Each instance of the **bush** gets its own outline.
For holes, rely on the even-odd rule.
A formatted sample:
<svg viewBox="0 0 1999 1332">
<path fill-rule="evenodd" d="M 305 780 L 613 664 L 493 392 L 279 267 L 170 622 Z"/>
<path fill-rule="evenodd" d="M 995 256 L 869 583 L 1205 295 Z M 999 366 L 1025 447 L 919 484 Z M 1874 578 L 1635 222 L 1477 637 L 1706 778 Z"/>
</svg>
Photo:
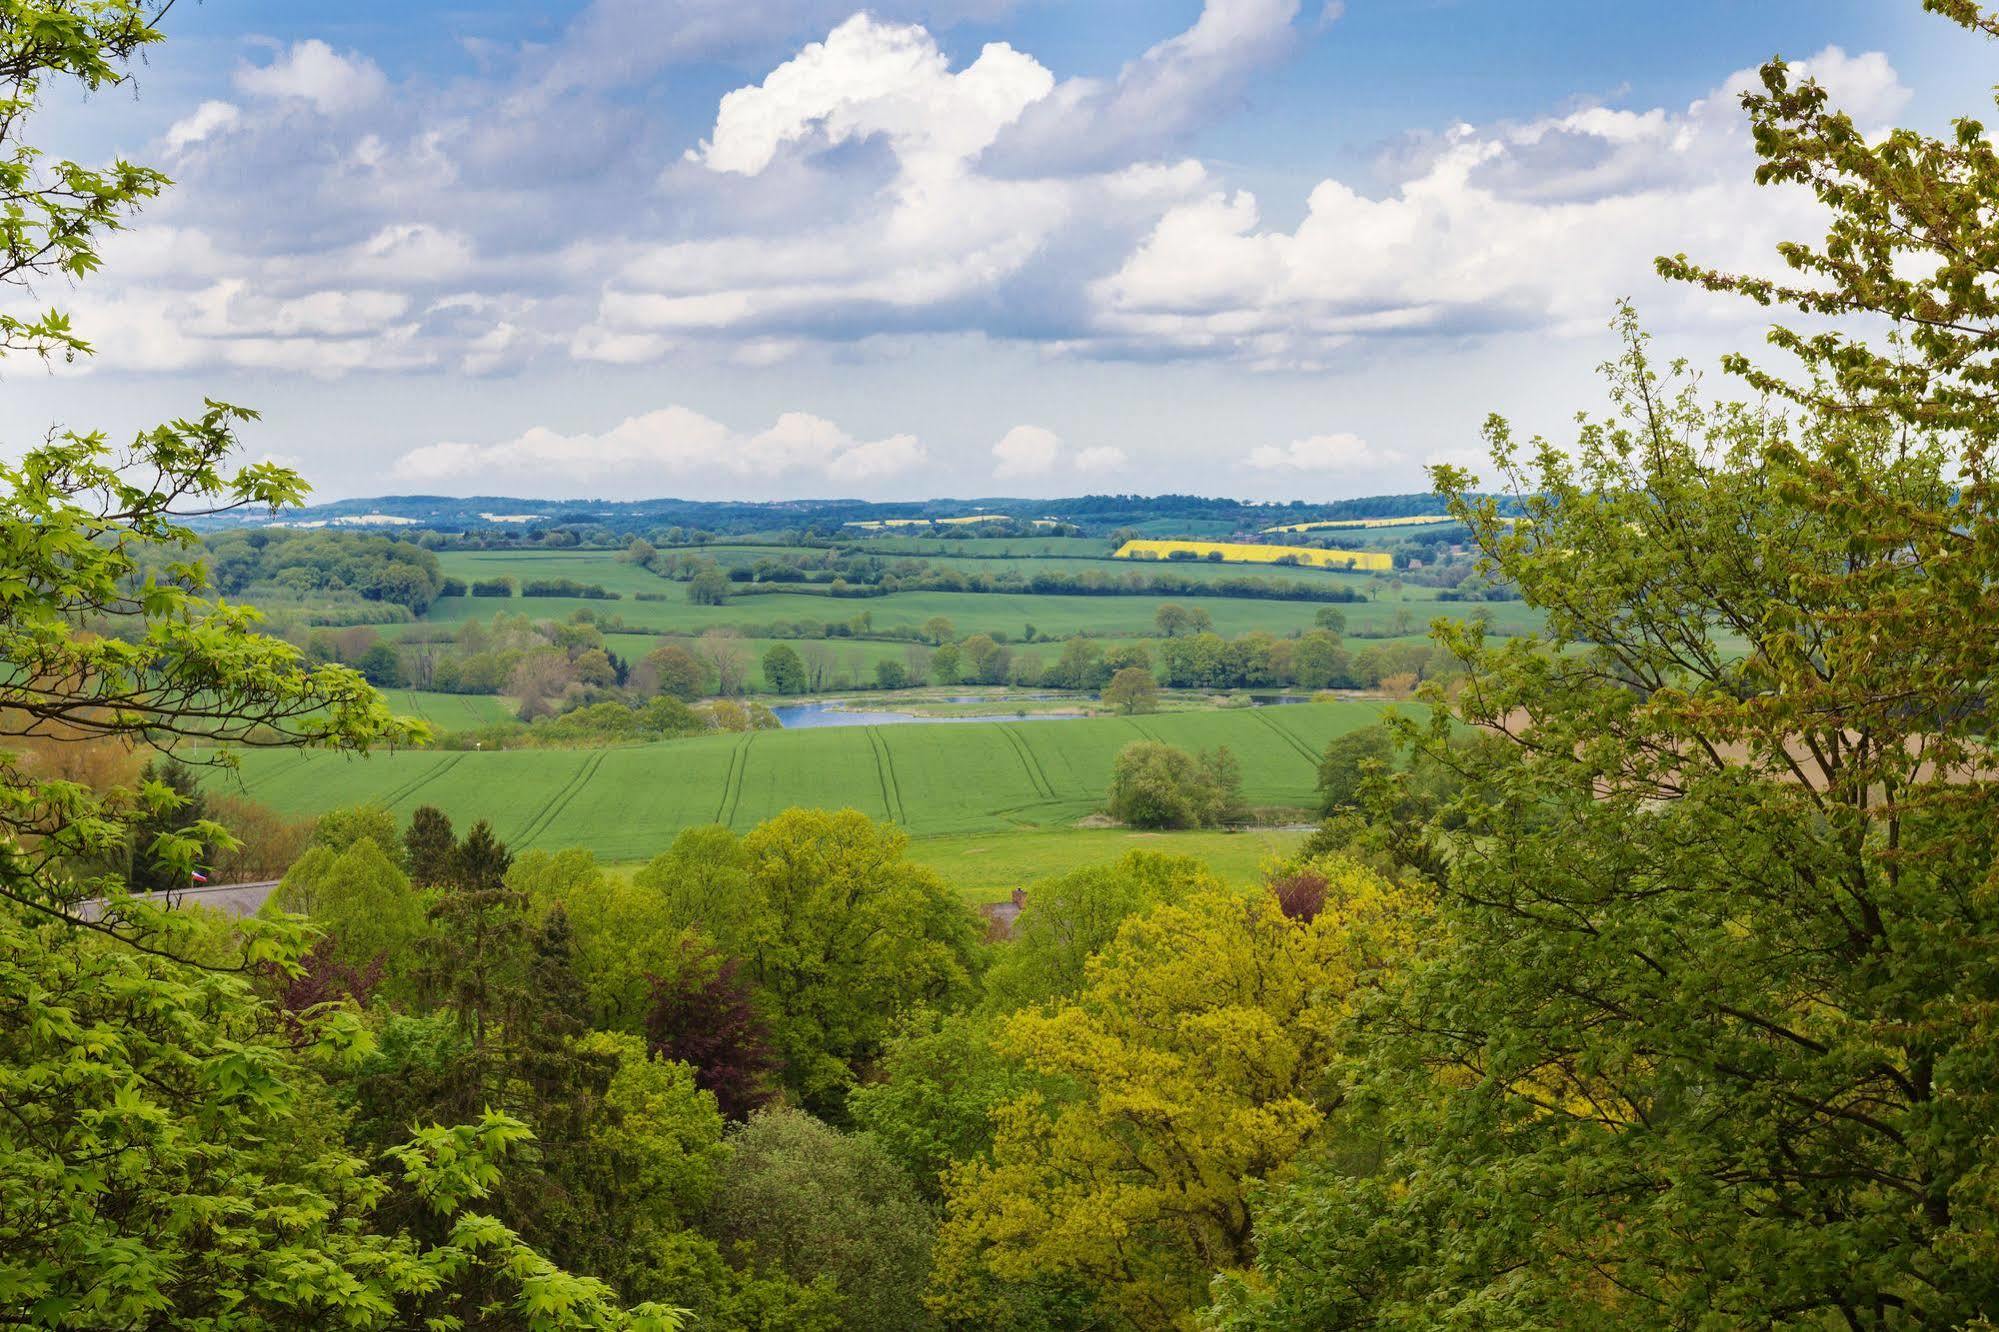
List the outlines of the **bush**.
<svg viewBox="0 0 1999 1332">
<path fill-rule="evenodd" d="M 496 578 L 476 580 L 471 585 L 471 594 L 475 597 L 492 597 L 511 598 L 514 594 L 516 583 L 512 576 L 501 576 Z"/>
</svg>

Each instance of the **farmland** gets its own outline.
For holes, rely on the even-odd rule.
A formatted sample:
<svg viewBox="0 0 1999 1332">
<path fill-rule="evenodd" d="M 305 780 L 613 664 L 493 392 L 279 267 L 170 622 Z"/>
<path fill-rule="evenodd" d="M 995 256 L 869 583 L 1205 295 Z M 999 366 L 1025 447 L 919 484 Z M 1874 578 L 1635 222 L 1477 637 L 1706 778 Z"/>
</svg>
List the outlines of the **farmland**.
<svg viewBox="0 0 1999 1332">
<path fill-rule="evenodd" d="M 942 835 L 912 841 L 910 858 L 933 869 L 967 901 L 979 903 L 1003 899 L 1012 888 L 1040 881 L 1086 864 L 1109 862 L 1133 850 L 1187 856 L 1200 860 L 1217 876 L 1233 883 L 1253 883 L 1268 862 L 1294 853 L 1307 834 L 1289 830 L 1142 832 L 1116 828 L 1073 828 L 1058 830 L 1009 830 L 1002 833 Z"/>
<path fill-rule="evenodd" d="M 1302 808 L 1313 804 L 1317 756 L 1330 738 L 1376 720 L 1380 707 L 1356 702 L 1085 720 L 848 728 L 705 736 L 661 744 L 592 750 L 520 750 L 488 753 L 403 751 L 357 759 L 310 753 L 253 751 L 241 755 L 241 782 L 249 797 L 294 815 L 375 801 L 404 818 L 415 806 L 429 803 L 465 824 L 484 817 L 514 850 L 587 847 L 606 860 L 639 860 L 658 852 L 683 828 L 716 823 L 743 830 L 791 806 L 852 807 L 919 837 L 1066 829 L 1099 807 L 1117 751 L 1134 740 L 1154 739 L 1192 750 L 1227 745 L 1243 765 L 1246 798 L 1251 805 Z"/>
<path fill-rule="evenodd" d="M 945 617 L 959 633 L 996 632 L 1018 639 L 1029 624 L 1042 636 L 1060 638 L 1082 633 L 1103 637 L 1152 637 L 1159 606 L 1186 599 L 1162 595 L 1106 596 L 1018 593 L 899 592 L 871 598 L 835 598 L 815 593 L 786 591 L 734 597 L 723 605 L 698 605 L 679 598 L 665 602 L 597 601 L 575 598 L 443 598 L 420 623 L 458 624 L 504 611 L 565 620 L 581 610 L 616 622 L 620 630 L 633 633 L 697 635 L 713 628 L 752 629 L 780 622 L 822 625 L 867 615 L 871 631 L 916 631 L 934 617 Z M 1313 627 L 1321 605 L 1311 602 L 1210 598 L 1199 603 L 1211 616 L 1216 632 L 1229 636 L 1261 630 L 1282 636 Z M 1350 632 L 1360 636 L 1388 636 L 1422 629 L 1433 614 L 1469 613 L 1461 608 L 1449 612 L 1421 594 L 1428 589 L 1409 588 L 1408 595 L 1339 606 Z M 1538 622 L 1518 602 L 1481 606 L 1501 632 Z M 410 631 L 407 624 L 385 624 L 380 633 L 394 638 Z"/>
<path fill-rule="evenodd" d="M 1240 542 L 1137 539 L 1125 543 L 1117 552 L 1117 558 L 1124 560 L 1145 559 L 1171 560 L 1176 556 L 1190 556 L 1196 559 L 1214 558 L 1224 562 L 1269 564 L 1289 559 L 1301 565 L 1362 571 L 1387 572 L 1394 568 L 1393 555 L 1383 552 L 1335 550 L 1314 547 Z"/>
<path fill-rule="evenodd" d="M 1267 534 L 1306 532 L 1323 530 L 1404 528 L 1455 525 L 1456 521 L 1450 515 L 1434 515 L 1324 520 L 1281 525 L 1264 529 Z"/>
</svg>

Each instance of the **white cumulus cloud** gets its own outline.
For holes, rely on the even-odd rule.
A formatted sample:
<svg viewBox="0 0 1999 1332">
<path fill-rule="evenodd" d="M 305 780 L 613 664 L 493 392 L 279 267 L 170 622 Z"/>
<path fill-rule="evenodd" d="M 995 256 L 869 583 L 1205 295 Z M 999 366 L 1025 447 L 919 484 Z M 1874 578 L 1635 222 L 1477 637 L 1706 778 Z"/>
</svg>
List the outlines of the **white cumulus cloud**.
<svg viewBox="0 0 1999 1332">
<path fill-rule="evenodd" d="M 1217 103 L 1226 103 L 1253 73 L 1280 58 L 1290 48 L 1300 0 L 1207 0 L 1192 27 L 1148 50 L 1125 67 L 1114 81 L 1080 78 L 1066 81 L 1004 136 L 995 151 L 996 164 L 1012 172 L 1126 163 L 1165 144 L 1213 116 Z"/>
<path fill-rule="evenodd" d="M 927 454 L 919 439 L 903 433 L 876 440 L 858 440 L 830 420 L 805 413 L 785 413 L 764 430 L 745 434 L 686 406 L 675 405 L 631 417 L 602 432 L 567 434 L 537 425 L 512 438 L 490 443 L 442 442 L 411 450 L 393 468 L 398 480 L 414 485 L 464 491 L 580 494 L 591 488 L 616 488 L 636 494 L 665 494 L 692 479 L 740 483 L 743 478 L 772 479 L 812 472 L 832 481 L 874 482 L 904 474 L 926 462 Z"/>
<path fill-rule="evenodd" d="M 1002 479 L 1043 475 L 1054 468 L 1064 448 L 1061 437 L 1046 428 L 1030 425 L 1013 427 L 991 450 L 996 462 L 993 475 Z"/>
<path fill-rule="evenodd" d="M 192 113 L 172 123 L 164 136 L 165 149 L 171 155 L 177 155 L 195 145 L 227 132 L 241 121 L 241 111 L 234 104 L 218 100 L 203 101 Z"/>
<path fill-rule="evenodd" d="M 1594 107 L 1521 125 L 1457 126 L 1432 144 L 1417 169 L 1391 193 L 1377 198 L 1330 178 L 1312 189 L 1303 221 L 1291 232 L 1266 228 L 1253 195 L 1217 192 L 1171 207 L 1116 273 L 1093 285 L 1102 330 L 1149 348 L 1232 355 L 1279 364 L 1311 362 L 1358 336 L 1434 333 L 1450 336 L 1544 329 L 1596 332 L 1615 298 L 1651 281 L 1652 258 L 1685 250 L 1726 269 L 1767 269 L 1776 239 L 1814 233 L 1818 207 L 1804 191 L 1763 189 L 1754 183 L 1748 128 L 1736 100 L 1754 74 L 1744 70 L 1680 112 Z M 1883 122 L 1909 97 L 1882 56 L 1850 57 L 1834 47 L 1803 63 L 1864 126 Z M 1688 306 L 1704 298 L 1678 289 L 1669 299 Z"/>
<path fill-rule="evenodd" d="M 1247 465 L 1258 470 L 1312 472 L 1357 470 L 1377 466 L 1394 458 L 1392 453 L 1372 449 L 1366 441 L 1351 433 L 1331 433 L 1299 439 L 1282 446 L 1263 445 L 1253 450 L 1246 459 Z"/>
<path fill-rule="evenodd" d="M 234 78 L 235 86 L 246 94 L 277 99 L 304 100 L 323 114 L 336 114 L 362 107 L 378 99 L 387 89 L 387 81 L 377 64 L 359 53 L 340 54 L 324 41 L 315 38 L 295 43 L 267 64 L 239 66 Z"/>
</svg>

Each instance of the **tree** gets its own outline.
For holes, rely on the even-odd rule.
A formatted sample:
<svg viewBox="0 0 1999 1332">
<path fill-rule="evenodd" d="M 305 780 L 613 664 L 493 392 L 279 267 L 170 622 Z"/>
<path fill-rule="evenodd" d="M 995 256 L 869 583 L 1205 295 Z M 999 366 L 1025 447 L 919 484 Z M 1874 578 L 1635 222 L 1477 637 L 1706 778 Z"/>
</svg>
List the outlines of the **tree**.
<svg viewBox="0 0 1999 1332">
<path fill-rule="evenodd" d="M 518 701 L 518 713 L 521 720 L 528 721 L 550 714 L 578 680 L 568 653 L 558 648 L 549 647 L 530 651 L 521 655 L 507 676 L 505 692 Z"/>
<path fill-rule="evenodd" d="M 1248 809 L 1244 799 L 1241 765 L 1227 746 L 1223 745 L 1200 754 L 1200 764 L 1208 795 L 1208 804 L 1203 813 L 1206 826 L 1236 826 L 1248 819 Z"/>
<path fill-rule="evenodd" d="M 796 651 L 788 645 L 779 643 L 772 646 L 763 654 L 762 667 L 766 683 L 776 694 L 793 695 L 803 693 L 807 687 L 806 674 L 803 662 Z"/>
<path fill-rule="evenodd" d="M 989 1013 L 943 1013 L 927 1007 L 900 1020 L 882 1055 L 879 1076 L 853 1089 L 848 1104 L 856 1123 L 902 1166 L 926 1200 L 941 1201 L 944 1176 L 952 1165 L 986 1157 L 992 1142 L 994 1110 L 1026 1091 L 1031 1079 L 1020 1065 L 999 1055 L 994 1047 L 998 1019 Z"/>
<path fill-rule="evenodd" d="M 1319 690 L 1347 683 L 1350 669 L 1347 655 L 1335 633 L 1324 629 L 1308 632 L 1299 638 L 1292 652 L 1292 678 L 1300 688 Z"/>
<path fill-rule="evenodd" d="M 394 816 L 380 803 L 332 809 L 319 816 L 313 827 L 312 844 L 342 853 L 362 841 L 369 841 L 393 860 L 399 855 L 401 845 Z"/>
<path fill-rule="evenodd" d="M 1346 619 L 1344 613 L 1334 606 L 1320 607 L 1315 613 L 1314 622 L 1319 629 L 1329 632 L 1336 640 L 1346 633 Z"/>
<path fill-rule="evenodd" d="M 1142 642 L 1111 647 L 1105 651 L 1103 669 L 1113 677 L 1120 671 L 1135 667 L 1151 672 L 1152 666 L 1151 654 Z"/>
<path fill-rule="evenodd" d="M 12 906 L 0 912 L 0 1096 L 14 1111 L 0 1137 L 0 1305 L 31 1326 L 296 1326 L 422 1324 L 451 1312 L 456 1294 L 475 1283 L 524 1327 L 671 1328 L 681 1320 L 664 1306 L 622 1312 L 608 1286 L 558 1270 L 495 1218 L 472 1210 L 532 1135 L 520 1121 L 495 1112 L 465 1126 L 422 1128 L 388 1152 L 394 1169 L 381 1175 L 341 1146 L 316 1069 L 339 1070 L 368 1049 L 369 1036 L 353 1013 L 305 1013 L 298 1054 L 245 977 L 103 944 L 64 924 L 27 925 Z M 439 1239 L 422 1239 L 380 1220 L 385 1203 L 422 1215 Z M 184 913 L 179 935 L 211 929 L 199 911 Z"/>
<path fill-rule="evenodd" d="M 161 859 L 160 851 L 172 852 L 177 835 L 199 835 L 196 827 L 207 818 L 207 801 L 199 789 L 198 778 L 190 767 L 170 757 L 150 760 L 141 774 L 141 782 L 165 793 L 139 811 L 132 823 L 128 881 L 133 890 L 151 892 L 185 889 L 190 885 L 190 866 L 177 865 L 171 855 Z"/>
<path fill-rule="evenodd" d="M 506 879 L 512 864 L 512 856 L 506 846 L 496 838 L 488 821 L 483 819 L 476 823 L 453 853 L 448 876 L 449 886 L 468 892 L 494 891 L 506 887 Z"/>
<path fill-rule="evenodd" d="M 415 948 L 425 929 L 424 911 L 406 876 L 372 839 L 363 838 L 342 850 L 316 845 L 288 870 L 264 910 L 292 912 L 310 917 L 331 938 L 326 960 L 358 972 L 378 962 L 388 978 L 407 977 Z"/>
<path fill-rule="evenodd" d="M 957 1321 L 1009 1326 L 1011 1305 L 1041 1288 L 1067 1289 L 1095 1306 L 1085 1325 L 1120 1324 L 1142 1329 L 1188 1327 L 1215 1271 L 1246 1267 L 1253 1258 L 1251 1198 L 1254 1185 L 1287 1165 L 1320 1129 L 1334 1101 L 1342 1038 L 1354 1006 L 1413 948 L 1422 903 L 1356 866 L 1334 862 L 1321 867 L 1334 887 L 1329 906 L 1308 922 L 1288 917 L 1272 895 L 1210 890 L 1133 916 L 1091 965 L 1081 992 L 1067 1002 L 1017 1012 L 1003 1027 L 998 1050 L 1049 1082 L 1000 1107 L 990 1159 L 960 1163 L 947 1176 L 947 1217 L 938 1246 L 937 1304 Z"/>
<path fill-rule="evenodd" d="M 1196 633 L 1207 632 L 1212 629 L 1212 621 L 1206 609 L 1197 608 L 1191 609 L 1174 602 L 1161 603 L 1155 613 L 1155 626 L 1161 635 L 1170 638 Z"/>
<path fill-rule="evenodd" d="M 405 862 L 411 882 L 420 887 L 440 887 L 447 879 L 456 854 L 457 843 L 449 818 L 435 807 L 426 805 L 414 810 L 403 839 Z"/>
<path fill-rule="evenodd" d="M 387 643 L 377 643 L 365 652 L 356 664 L 365 679 L 372 685 L 385 688 L 394 687 L 403 683 L 403 673 L 400 659 L 395 649 Z"/>
<path fill-rule="evenodd" d="M 525 985 L 528 937 L 532 925 L 527 895 L 505 884 L 512 857 L 492 833 L 489 822 L 480 820 L 454 851 L 445 890 L 432 901 L 427 911 L 431 927 L 422 940 L 422 951 L 413 968 L 414 984 L 427 1007 L 449 1009 L 471 1045 L 474 1058 L 482 1057 L 488 1036 L 502 1020 L 504 1009 Z"/>
<path fill-rule="evenodd" d="M 794 1108 L 760 1110 L 730 1140 L 730 1154 L 722 1167 L 709 1222 L 726 1245 L 740 1246 L 762 1267 L 779 1270 L 801 1285 L 829 1276 L 841 1293 L 851 1326 L 890 1329 L 925 1329 L 932 1325 L 921 1300 L 928 1273 L 934 1221 L 903 1171 L 866 1135 L 844 1135 Z"/>
<path fill-rule="evenodd" d="M 651 977 L 651 998 L 645 1021 L 646 1046 L 654 1056 L 688 1065 L 698 1085 L 713 1096 L 724 1118 L 740 1122 L 768 1101 L 776 1089 L 779 1061 L 767 1023 L 757 1014 L 749 982 L 742 976 L 739 959 L 723 957 L 691 936 L 683 935 L 672 969 Z"/>
<path fill-rule="evenodd" d="M 1342 734 L 1329 741 L 1319 763 L 1317 784 L 1321 797 L 1321 812 L 1327 816 L 1362 807 L 1362 791 L 1369 778 L 1377 772 L 1393 770 L 1396 751 L 1395 738 L 1386 726 L 1375 724 Z"/>
<path fill-rule="evenodd" d="M 706 631 L 698 641 L 697 650 L 716 680 L 716 692 L 726 698 L 743 692 L 751 659 L 749 652 L 732 630 L 718 628 Z"/>
<path fill-rule="evenodd" d="M 941 647 L 954 642 L 957 636 L 952 620 L 940 615 L 926 619 L 921 631 L 925 639 L 932 644 Z"/>
<path fill-rule="evenodd" d="M 1954 212 L 1994 159 L 1975 125 L 1951 145 L 1862 138 L 1776 64 L 1749 102 L 1768 179 L 1810 178 L 1832 211 L 1826 250 L 1785 249 L 1828 296 L 1745 283 L 1740 289 L 1812 310 L 1876 309 L 1906 317 L 1907 341 L 1877 353 L 1834 333 L 1776 336 L 1807 365 L 1790 413 L 1702 399 L 1683 366 L 1659 367 L 1627 311 L 1607 419 L 1586 419 L 1576 446 L 1518 445 L 1502 420 L 1487 431 L 1513 524 L 1455 468 L 1437 477 L 1491 568 L 1547 616 L 1539 639 L 1491 646 L 1472 625 L 1445 633 L 1471 676 L 1413 741 L 1466 771 L 1461 793 L 1426 819 L 1381 818 L 1381 834 L 1431 851 L 1449 946 L 1416 970 L 1382 1027 L 1359 1092 L 1385 1112 L 1389 1159 L 1364 1172 L 1318 1162 L 1270 1199 L 1260 1277 L 1226 1293 L 1231 1328 L 1393 1323 L 1472 1306 L 1494 1325 L 1971 1326 L 1999 1308 L 1994 992 L 1999 903 L 1991 892 L 1998 799 L 1987 702 L 1999 667 L 1999 536 L 1983 454 L 1993 415 L 1969 394 L 1987 362 L 1960 336 L 1990 297 L 1959 285 L 1965 253 L 1989 253 L 1994 229 L 1984 210 Z M 1447 750 L 1453 724 L 1474 724 L 1503 739 L 1460 756 Z"/>
<path fill-rule="evenodd" d="M 845 1092 L 858 1068 L 877 1057 L 897 1013 L 921 1002 L 951 1002 L 967 993 L 976 959 L 977 929 L 973 915 L 931 872 L 906 860 L 907 837 L 856 812 L 790 809 L 738 839 L 721 829 L 691 830 L 634 880 L 661 899 L 666 921 L 675 927 L 699 926 L 725 956 L 739 958 L 782 1059 L 784 1084 L 809 1107 L 828 1117 L 842 1117 Z"/>
<path fill-rule="evenodd" d="M 571 662 L 571 669 L 576 680 L 586 685 L 606 688 L 618 683 L 618 665 L 603 648 L 589 648 L 575 655 Z"/>
<path fill-rule="evenodd" d="M 957 643 L 943 642 L 936 649 L 931 658 L 932 679 L 939 685 L 958 684 L 960 677 L 961 653 Z"/>
<path fill-rule="evenodd" d="M 11 742 L 21 735 L 145 745 L 319 744 L 352 751 L 424 738 L 422 726 L 396 721 L 357 671 L 308 664 L 297 647 L 258 632 L 255 611 L 216 600 L 187 518 L 298 501 L 302 480 L 275 464 L 228 469 L 246 410 L 211 402 L 196 416 L 146 430 L 115 452 L 104 435 L 61 432 L 0 468 L 0 793 L 0 1135 L 0 1318 L 43 1326 L 209 1326 L 443 1325 L 468 1289 L 522 1326 L 669 1327 L 680 1321 L 673 1309 L 620 1310 L 608 1287 L 560 1271 L 478 1204 L 532 1133 L 501 1112 L 399 1138 L 381 1162 L 348 1154 L 324 1079 L 365 1053 L 371 1036 L 351 1010 L 322 1007 L 282 1018 L 251 981 L 304 975 L 308 935 L 288 920 L 243 920 L 224 927 L 202 910 L 163 911 L 133 897 L 122 867 L 137 822 L 191 809 L 165 780 L 91 788 L 28 771 Z M 119 160 L 100 170 L 48 158 L 22 139 L 42 94 L 72 82 L 88 93 L 121 84 L 127 60 L 160 37 L 157 7 L 119 1 L 82 6 L 33 0 L 8 10 L 0 68 L 9 110 L 0 131 L 9 182 L 0 275 L 17 287 L 93 273 L 102 236 L 166 183 L 160 173 Z M 69 360 L 90 350 L 62 313 L 0 317 L 0 345 Z M 196 817 L 151 837 L 151 858 L 181 880 L 208 848 L 233 844 L 216 822 Z M 388 1219 L 397 1208 L 423 1217 L 416 1229 Z"/>
<path fill-rule="evenodd" d="M 652 1298 L 682 1284 L 690 1267 L 708 1266 L 710 1242 L 692 1231 L 713 1196 L 728 1151 L 713 1098 L 697 1086 L 687 1065 L 650 1057 L 637 1037 L 595 1031 L 579 1041 L 579 1052 L 590 1061 L 610 1063 L 613 1072 L 584 1120 L 583 1145 L 569 1182 L 590 1204 L 594 1231 L 605 1241 L 599 1260 L 619 1288 L 639 1298 Z M 695 1325 L 730 1326 L 711 1308 L 697 1308 Z"/>
<path fill-rule="evenodd" d="M 688 582 L 687 598 L 691 603 L 699 605 L 720 606 L 727 603 L 731 590 L 727 575 L 718 568 L 709 567 L 696 574 Z"/>
<path fill-rule="evenodd" d="M 666 644 L 654 649 L 643 658 L 634 674 L 634 685 L 641 694 L 660 694 L 689 703 L 698 700 L 704 692 L 706 673 L 701 664 L 687 649 L 676 644 Z"/>
<path fill-rule="evenodd" d="M 1015 922 L 1012 939 L 986 975 L 987 1004 L 1009 1012 L 1075 994 L 1083 986 L 1088 960 L 1108 946 L 1126 921 L 1161 905 L 1178 904 L 1199 892 L 1220 891 L 1225 886 L 1200 862 L 1188 857 L 1133 850 L 1111 864 L 1090 866 L 1035 884 Z"/>
<path fill-rule="evenodd" d="M 910 682 L 908 673 L 902 662 L 887 658 L 877 660 L 875 667 L 875 676 L 877 687 L 884 690 L 898 690 L 908 687 Z"/>
<path fill-rule="evenodd" d="M 1102 689 L 1112 674 L 1103 666 L 1104 650 L 1102 644 L 1092 638 L 1072 637 L 1064 642 L 1062 652 L 1055 664 L 1044 673 L 1043 682 L 1054 687 L 1079 690 Z"/>
<path fill-rule="evenodd" d="M 1006 683 L 1011 659 L 1010 651 L 987 634 L 974 634 L 958 645 L 964 672 L 976 683 L 994 685 Z"/>
<path fill-rule="evenodd" d="M 1225 748 L 1197 756 L 1155 741 L 1138 741 L 1125 746 L 1116 759 L 1105 810 L 1114 818 L 1133 827 L 1157 829 L 1209 827 L 1237 820 L 1241 806 L 1241 779 L 1239 767 Z"/>
<path fill-rule="evenodd" d="M 1149 669 L 1130 665 L 1119 671 L 1104 687 L 1101 698 L 1106 705 L 1114 707 L 1123 715 L 1149 714 L 1157 711 L 1159 692 L 1157 683 Z"/>
</svg>

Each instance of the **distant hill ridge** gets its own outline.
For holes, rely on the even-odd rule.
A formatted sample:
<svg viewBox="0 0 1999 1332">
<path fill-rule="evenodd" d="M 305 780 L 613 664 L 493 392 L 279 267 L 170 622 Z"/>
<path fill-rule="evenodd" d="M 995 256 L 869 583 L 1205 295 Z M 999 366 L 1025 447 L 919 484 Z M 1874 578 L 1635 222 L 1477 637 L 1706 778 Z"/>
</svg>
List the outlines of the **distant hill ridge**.
<svg viewBox="0 0 1999 1332">
<path fill-rule="evenodd" d="M 1099 534 L 1133 523 L 1185 522 L 1248 532 L 1286 524 L 1345 519 L 1405 518 L 1438 512 L 1438 499 L 1428 492 L 1360 497 L 1322 503 L 1253 501 L 1186 495 L 1090 495 L 1057 499 L 988 498 L 882 502 L 835 498 L 774 501 L 699 501 L 666 497 L 637 500 L 578 498 L 555 500 L 502 496 L 393 495 L 339 500 L 271 515 L 238 512 L 203 525 L 223 529 L 273 525 L 357 529 L 423 528 L 445 532 L 493 528 L 605 527 L 619 533 L 644 533 L 675 526 L 738 534 L 762 530 L 817 530 L 830 535 L 869 524 L 906 526 L 912 520 L 937 522 L 970 532 L 977 528 L 965 520 L 985 517 L 1048 530 L 1050 520 Z"/>
</svg>

